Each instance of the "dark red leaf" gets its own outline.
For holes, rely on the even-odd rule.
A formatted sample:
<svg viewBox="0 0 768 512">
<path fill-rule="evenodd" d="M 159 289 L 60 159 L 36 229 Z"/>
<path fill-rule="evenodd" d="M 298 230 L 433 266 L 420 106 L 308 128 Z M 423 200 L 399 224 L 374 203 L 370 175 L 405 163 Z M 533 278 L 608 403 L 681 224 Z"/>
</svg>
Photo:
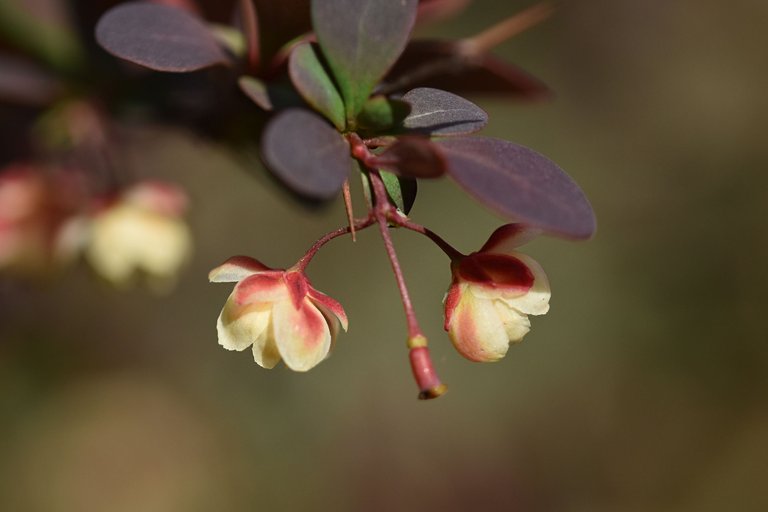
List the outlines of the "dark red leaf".
<svg viewBox="0 0 768 512">
<path fill-rule="evenodd" d="M 498 94 L 529 100 L 545 99 L 551 96 L 551 91 L 545 84 L 525 71 L 488 53 L 469 55 L 462 50 L 459 42 L 451 41 L 426 40 L 410 42 L 403 54 L 387 76 L 385 81 L 384 92 L 404 91 L 415 87 L 434 87 L 448 90 L 455 93 L 475 93 Z"/>
<path fill-rule="evenodd" d="M 380 0 L 313 0 L 312 5 L 313 26 L 324 55 L 329 63 L 344 100 L 348 121 L 352 122 L 363 107 L 374 87 L 399 57 L 408 41 L 416 16 L 417 0 L 384 1 Z"/>
<path fill-rule="evenodd" d="M 62 85 L 55 77 L 31 62 L 17 58 L 0 55 L 0 101 L 37 106 L 42 106 L 51 102 L 62 89 Z"/>
<path fill-rule="evenodd" d="M 113 55 L 158 71 L 179 72 L 188 72 L 227 62 L 227 57 L 212 33 L 202 20 L 185 10 L 165 5 L 139 2 L 132 2 L 120 5 L 108 11 L 99 21 L 96 27 L 96 38 L 100 45 Z"/>
<path fill-rule="evenodd" d="M 416 178 L 436 178 L 445 174 L 447 164 L 440 148 L 428 139 L 415 136 L 402 136 L 396 142 L 380 155 L 382 162 L 381 167 L 401 176 L 408 176 Z"/>
<path fill-rule="evenodd" d="M 411 113 L 403 120 L 403 126 L 410 130 L 431 135 L 453 135 L 473 133 L 482 129 L 488 123 L 488 116 L 486 112 L 473 103 L 459 96 L 439 89 L 429 88 L 418 88 L 410 91 L 401 98 L 411 106 Z"/>
<path fill-rule="evenodd" d="M 457 137 L 444 139 L 437 142 L 444 152 L 448 165 L 448 173 L 468 192 L 481 202 L 508 218 L 536 227 L 551 233 L 574 239 L 585 239 L 591 237 L 595 230 L 595 217 L 589 202 L 578 185 L 553 162 L 531 149 L 503 140 L 481 137 Z"/>
<path fill-rule="evenodd" d="M 310 111 L 296 108 L 282 111 L 268 122 L 262 137 L 262 155 L 268 167 L 292 189 L 301 194 L 314 199 L 324 200 L 333 198 L 341 189 L 350 172 L 352 163 L 348 141 L 323 119 Z"/>
</svg>

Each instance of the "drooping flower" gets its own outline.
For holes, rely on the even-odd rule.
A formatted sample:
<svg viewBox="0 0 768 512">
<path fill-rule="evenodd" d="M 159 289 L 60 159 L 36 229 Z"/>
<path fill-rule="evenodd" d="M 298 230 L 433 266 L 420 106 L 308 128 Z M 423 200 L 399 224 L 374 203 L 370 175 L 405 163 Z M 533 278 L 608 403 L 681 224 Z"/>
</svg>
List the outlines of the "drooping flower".
<svg viewBox="0 0 768 512">
<path fill-rule="evenodd" d="M 117 198 L 97 209 L 89 224 L 85 250 L 85 256 L 98 274 L 114 284 L 121 285 L 128 283 L 137 271 L 142 271 L 151 279 L 151 283 L 162 286 L 174 280 L 180 268 L 191 252 L 191 237 L 189 229 L 183 218 L 187 205 L 187 198 L 184 192 L 175 185 L 153 181 L 145 181 L 137 184 L 126 190 Z"/>
<path fill-rule="evenodd" d="M 208 278 L 212 282 L 238 282 L 226 302 L 217 322 L 218 341 L 225 349 L 241 351 L 251 346 L 255 362 L 265 368 L 271 369 L 282 359 L 289 368 L 295 371 L 307 371 L 328 357 L 341 326 L 346 332 L 348 324 L 346 314 L 338 302 L 314 289 L 302 271 L 272 269 L 249 257 L 235 256 L 211 271 Z"/>
<path fill-rule="evenodd" d="M 50 183 L 45 174 L 35 166 L 30 164 L 15 164 L 0 170 L 0 271 L 8 271 L 27 275 L 44 273 L 59 266 L 71 257 L 66 237 L 62 237 L 62 228 L 69 214 L 67 206 L 68 194 L 64 183 Z"/>
<path fill-rule="evenodd" d="M 530 329 L 529 315 L 542 315 L 548 311 L 551 293 L 548 280 L 541 266 L 531 258 L 513 250 L 539 234 L 520 224 L 508 224 L 497 229 L 479 251 L 452 261 L 452 282 L 445 300 L 445 328 L 456 349 L 466 358 L 478 362 L 488 362 L 500 360 L 506 353 L 510 343 L 520 342 Z"/>
</svg>

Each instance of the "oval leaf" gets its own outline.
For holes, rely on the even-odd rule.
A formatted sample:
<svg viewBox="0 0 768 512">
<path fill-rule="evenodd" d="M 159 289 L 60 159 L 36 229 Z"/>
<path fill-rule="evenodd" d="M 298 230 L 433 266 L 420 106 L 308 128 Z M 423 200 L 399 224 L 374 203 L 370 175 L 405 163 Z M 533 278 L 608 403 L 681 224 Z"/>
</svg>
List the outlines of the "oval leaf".
<svg viewBox="0 0 768 512">
<path fill-rule="evenodd" d="M 120 5 L 108 11 L 99 21 L 96 27 L 96 38 L 99 44 L 109 52 L 118 57 L 155 70 L 173 72 L 188 72 L 227 62 L 227 58 L 212 32 L 203 22 L 188 11 L 161 4 L 133 2 Z"/>
<path fill-rule="evenodd" d="M 262 155 L 268 167 L 292 189 L 300 194 L 316 199 L 325 200 L 334 197 L 341 189 L 350 172 L 352 162 L 348 141 L 324 120 L 308 110 L 298 109 L 287 109 L 278 114 L 267 124 L 262 139 Z"/>
<path fill-rule="evenodd" d="M 411 113 L 403 120 L 403 126 L 409 130 L 432 135 L 452 135 L 473 133 L 482 129 L 488 123 L 488 116 L 486 112 L 473 103 L 459 96 L 439 89 L 429 88 L 418 88 L 410 91 L 404 95 L 402 99 L 411 105 Z"/>
<path fill-rule="evenodd" d="M 290 107 L 298 107 L 303 106 L 303 101 L 289 85 L 283 85 L 276 83 L 266 83 L 254 77 L 248 76 L 241 76 L 238 80 L 238 85 L 242 92 L 257 105 L 261 108 L 266 111 L 278 110 Z"/>
<path fill-rule="evenodd" d="M 457 181 L 459 185 L 481 202 L 505 216 L 555 234 L 574 239 L 585 239 L 591 237 L 595 230 L 595 218 L 591 207 L 583 192 L 574 181 L 549 159 L 530 149 L 507 141 L 492 138 L 478 137 L 466 138 L 460 137 L 441 140 L 436 143 L 442 148 L 448 164 L 448 173 Z"/>
<path fill-rule="evenodd" d="M 429 139 L 415 136 L 404 136 L 398 138 L 396 142 L 390 146 L 380 156 L 382 163 L 378 165 L 399 175 L 417 178 L 437 178 L 446 173 L 447 164 L 440 148 Z"/>
<path fill-rule="evenodd" d="M 396 125 L 400 125 L 405 117 L 409 114 L 411 108 L 409 104 L 403 101 L 382 96 L 372 96 L 364 105 L 362 110 L 357 118 L 357 122 L 358 128 L 368 130 L 377 131 L 386 130 Z"/>
<path fill-rule="evenodd" d="M 380 176 L 390 199 L 399 211 L 406 215 L 409 214 L 415 202 L 418 188 L 416 179 L 395 175 L 385 171 L 380 171 Z"/>
<path fill-rule="evenodd" d="M 549 88 L 542 82 L 517 66 L 502 60 L 487 52 L 467 55 L 460 42 L 437 40 L 412 41 L 406 48 L 403 54 L 386 78 L 386 85 L 382 88 L 381 93 L 397 92 L 416 87 L 436 87 L 450 90 L 455 93 L 482 93 L 508 96 L 533 101 L 549 98 L 552 94 Z"/>
<path fill-rule="evenodd" d="M 360 111 L 375 86 L 401 54 L 409 38 L 416 17 L 417 0 L 384 1 L 380 0 L 312 0 L 313 26 L 324 55 L 329 63 L 344 100 L 348 122 L 352 122 Z"/>
<path fill-rule="evenodd" d="M 32 62 L 0 54 L 0 101 L 6 101 L 36 106 L 43 106 L 53 101 L 56 96 L 63 90 L 63 85 L 52 75 Z"/>
<path fill-rule="evenodd" d="M 301 43 L 294 48 L 289 59 L 289 72 L 291 80 L 298 91 L 307 103 L 330 120 L 339 130 L 343 130 L 345 126 L 345 119 L 344 104 L 339 93 L 319 58 L 315 46 L 310 43 Z"/>
</svg>

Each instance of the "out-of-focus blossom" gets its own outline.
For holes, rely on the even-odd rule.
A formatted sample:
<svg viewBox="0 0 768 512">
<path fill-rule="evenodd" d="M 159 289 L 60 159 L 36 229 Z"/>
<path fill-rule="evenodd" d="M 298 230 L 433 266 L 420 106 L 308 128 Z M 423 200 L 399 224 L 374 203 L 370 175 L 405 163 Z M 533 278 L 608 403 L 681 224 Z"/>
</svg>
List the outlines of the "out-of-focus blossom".
<svg viewBox="0 0 768 512">
<path fill-rule="evenodd" d="M 183 218 L 188 202 L 186 194 L 175 185 L 153 181 L 137 183 L 97 209 L 88 223 L 85 238 L 85 256 L 97 273 L 115 285 L 124 285 L 129 283 L 137 272 L 143 272 L 150 280 L 150 284 L 157 286 L 166 286 L 174 281 L 180 269 L 191 253 L 191 236 L 189 228 Z"/>
<path fill-rule="evenodd" d="M 218 341 L 225 349 L 241 351 L 251 346 L 255 361 L 264 368 L 272 368 L 282 359 L 289 368 L 295 371 L 307 371 L 328 357 L 339 331 L 340 325 L 346 332 L 348 324 L 346 314 L 339 303 L 314 289 L 302 271 L 270 269 L 253 258 L 238 256 L 230 259 L 209 273 L 210 282 L 238 282 L 226 302 L 217 322 Z"/>
<path fill-rule="evenodd" d="M 514 250 L 537 234 L 519 224 L 507 224 L 494 232 L 481 250 L 452 262 L 452 282 L 445 300 L 445 327 L 456 349 L 465 357 L 473 361 L 488 362 L 499 360 L 506 354 L 510 343 L 519 342 L 530 329 L 529 315 L 541 315 L 549 311 L 550 287 L 546 276 L 540 265 L 531 258 Z"/>
<path fill-rule="evenodd" d="M 65 245 L 60 244 L 60 228 L 64 221 L 66 213 L 63 207 L 63 192 L 60 198 L 54 194 L 53 188 L 44 175 L 33 167 L 26 165 L 14 165 L 0 171 L 0 270 L 26 274 L 43 273 L 55 267 L 67 258 L 64 249 Z"/>
</svg>

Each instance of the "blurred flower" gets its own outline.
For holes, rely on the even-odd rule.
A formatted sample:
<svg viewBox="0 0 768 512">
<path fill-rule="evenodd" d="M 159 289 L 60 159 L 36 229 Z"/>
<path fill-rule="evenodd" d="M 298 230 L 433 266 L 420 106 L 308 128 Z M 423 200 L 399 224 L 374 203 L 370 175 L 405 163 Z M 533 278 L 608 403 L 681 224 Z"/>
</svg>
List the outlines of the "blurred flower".
<svg viewBox="0 0 768 512">
<path fill-rule="evenodd" d="M 54 194 L 54 188 L 34 166 L 17 164 L 5 168 L 0 173 L 0 270 L 22 273 L 42 273 L 69 259 L 68 245 L 63 242 L 60 229 L 67 215 L 65 201 L 68 190 L 66 186 L 57 187 L 62 194 Z"/>
<path fill-rule="evenodd" d="M 137 184 L 126 190 L 117 198 L 97 209 L 88 223 L 85 236 L 85 255 L 89 262 L 100 275 L 114 284 L 121 285 L 127 284 L 137 271 L 143 271 L 150 279 L 150 284 L 157 286 L 166 286 L 174 281 L 181 266 L 189 257 L 191 250 L 191 237 L 189 229 L 183 218 L 188 201 L 184 192 L 175 185 L 147 180 Z"/>
<path fill-rule="evenodd" d="M 479 251 L 453 261 L 452 266 L 453 279 L 445 300 L 445 328 L 457 350 L 465 357 L 473 361 L 488 362 L 499 360 L 506 354 L 510 343 L 519 342 L 530 329 L 529 314 L 538 315 L 544 314 L 549 310 L 550 288 L 547 278 L 539 264 L 529 257 L 513 250 L 538 234 L 519 224 L 508 224 L 497 229 Z"/>
<path fill-rule="evenodd" d="M 219 344 L 229 350 L 241 351 L 252 345 L 255 362 L 265 368 L 272 368 L 282 359 L 289 368 L 295 371 L 306 371 L 314 367 L 328 356 L 338 334 L 340 325 L 346 332 L 348 323 L 345 312 L 339 303 L 314 289 L 303 272 L 296 270 L 277 270 L 268 268 L 253 258 L 238 256 L 230 259 L 209 273 L 210 282 L 237 282 L 218 319 L 217 326 Z"/>
</svg>

